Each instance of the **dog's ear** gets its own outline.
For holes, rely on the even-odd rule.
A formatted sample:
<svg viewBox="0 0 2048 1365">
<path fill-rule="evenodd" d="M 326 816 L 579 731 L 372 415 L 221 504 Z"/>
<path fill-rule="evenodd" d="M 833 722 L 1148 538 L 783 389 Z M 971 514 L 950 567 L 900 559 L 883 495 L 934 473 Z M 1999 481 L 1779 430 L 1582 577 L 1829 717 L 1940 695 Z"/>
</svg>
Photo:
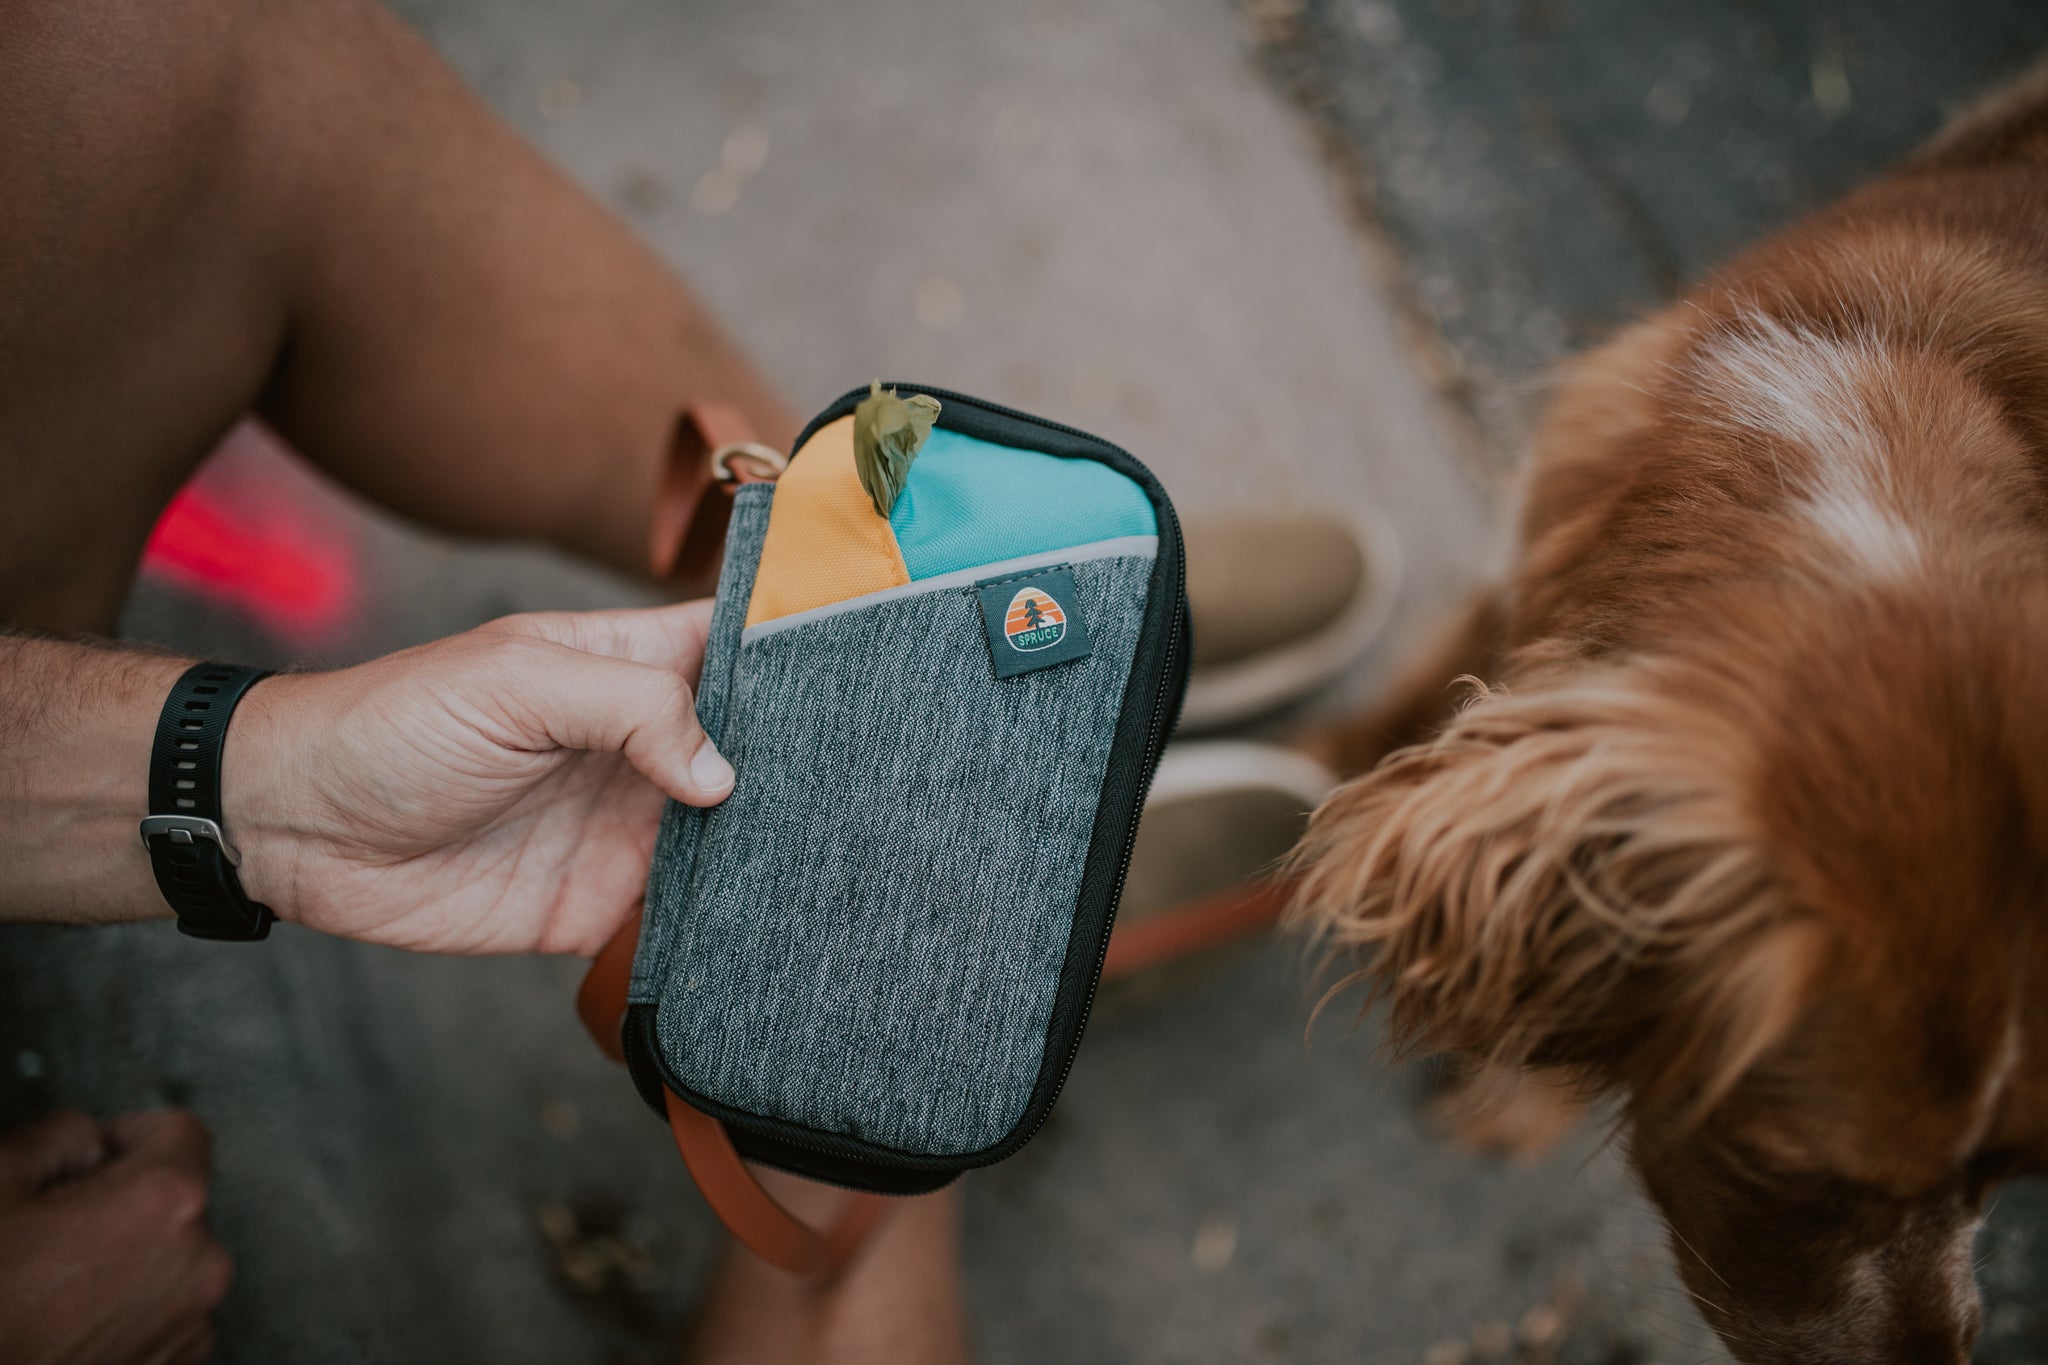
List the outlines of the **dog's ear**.
<svg viewBox="0 0 2048 1365">
<path fill-rule="evenodd" d="M 1374 772 L 1339 789 L 1317 814 L 1295 858 L 1297 918 L 1360 966 L 1345 982 L 1364 981 L 1389 1004 L 1394 1041 L 1411 1049 L 1465 1053 L 1508 1065 L 1567 1067 L 1595 1086 L 1702 1114 L 1794 1024 L 1829 951 L 1821 925 L 1785 906 L 1767 861 L 1767 841 L 1745 807 L 1750 747 L 1738 726 L 1658 685 L 1646 672 L 1618 667 L 1521 696 L 1483 690 L 1436 741 L 1396 754 Z"/>
</svg>

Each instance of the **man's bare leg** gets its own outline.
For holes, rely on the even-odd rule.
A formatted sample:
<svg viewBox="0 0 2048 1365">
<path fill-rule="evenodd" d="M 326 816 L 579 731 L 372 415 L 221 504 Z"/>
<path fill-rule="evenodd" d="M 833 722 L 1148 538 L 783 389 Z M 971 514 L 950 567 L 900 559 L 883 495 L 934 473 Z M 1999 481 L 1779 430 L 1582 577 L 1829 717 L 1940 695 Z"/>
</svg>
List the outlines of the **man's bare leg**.
<svg viewBox="0 0 2048 1365">
<path fill-rule="evenodd" d="M 631 572 L 646 572 L 650 494 L 680 406 L 695 398 L 718 398 L 746 410 L 763 439 L 785 446 L 797 426 L 763 379 L 648 248 L 487 112 L 415 34 L 366 0 L 302 0 L 281 10 L 263 112 L 291 154 L 279 211 L 283 236 L 304 253 L 289 271 L 290 330 L 284 362 L 265 396 L 264 414 L 304 452 L 382 504 L 443 526 L 489 535 L 540 535 Z"/>
<path fill-rule="evenodd" d="M 301 451 L 374 501 L 428 523 L 479 535 L 540 536 L 628 571 L 646 570 L 648 509 L 678 408 L 708 396 L 739 404 L 769 441 L 787 441 L 796 425 L 767 385 L 652 252 L 487 113 L 414 33 L 367 0 L 198 0 L 173 6 L 135 6 L 119 0 L 22 0 L 0 17 L 0 411 L 0 619 L 70 630 L 110 626 L 156 512 L 236 418 L 256 407 Z"/>
</svg>

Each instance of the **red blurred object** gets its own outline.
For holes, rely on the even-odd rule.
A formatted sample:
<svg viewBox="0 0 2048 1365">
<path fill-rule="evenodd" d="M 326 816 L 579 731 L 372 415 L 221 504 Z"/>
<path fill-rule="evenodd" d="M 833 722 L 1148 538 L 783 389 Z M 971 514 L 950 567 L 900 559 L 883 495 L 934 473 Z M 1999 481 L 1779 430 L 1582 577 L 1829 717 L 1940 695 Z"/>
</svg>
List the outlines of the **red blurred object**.
<svg viewBox="0 0 2048 1365">
<path fill-rule="evenodd" d="M 274 632 L 302 642 L 331 639 L 353 619 L 361 594 L 353 543 L 344 533 L 272 488 L 255 497 L 222 497 L 202 481 L 184 488 L 165 509 L 144 551 L 143 572 L 241 611 Z"/>
</svg>

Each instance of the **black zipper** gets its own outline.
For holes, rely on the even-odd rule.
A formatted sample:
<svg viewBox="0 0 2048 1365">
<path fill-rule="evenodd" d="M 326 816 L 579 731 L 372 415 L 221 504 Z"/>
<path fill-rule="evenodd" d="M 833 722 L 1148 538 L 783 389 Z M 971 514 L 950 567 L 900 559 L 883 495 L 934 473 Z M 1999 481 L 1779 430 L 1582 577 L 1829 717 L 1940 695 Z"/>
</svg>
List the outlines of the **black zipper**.
<svg viewBox="0 0 2048 1365">
<path fill-rule="evenodd" d="M 1169 600 L 1173 612 L 1148 725 L 1148 736 L 1132 804 L 1125 821 L 1126 828 L 1117 871 L 1111 888 L 1096 958 L 1060 1071 L 1029 1129 L 1009 1140 L 1015 1144 L 993 1160 L 999 1160 L 1025 1145 L 1042 1129 L 1073 1068 L 1099 986 L 1123 892 L 1133 857 L 1141 817 L 1163 748 L 1170 734 L 1165 720 L 1172 691 L 1185 683 L 1185 671 L 1176 677 L 1179 647 L 1187 615 L 1183 602 L 1185 591 L 1185 565 L 1177 518 L 1169 505 L 1166 515 L 1173 520 L 1175 541 L 1175 579 Z"/>
<path fill-rule="evenodd" d="M 883 1149 L 864 1141 L 819 1133 L 791 1123 L 734 1109 L 676 1084 L 662 1064 L 653 1036 L 653 1007 L 636 1005 L 629 1013 L 626 1051 L 644 1098 L 660 1114 L 660 1097 L 640 1074 L 644 1064 L 681 1099 L 727 1123 L 743 1155 L 804 1168 L 800 1173 L 857 1188 L 870 1187 L 863 1177 L 869 1172 L 938 1175 L 938 1182 L 898 1182 L 906 1193 L 935 1188 L 962 1171 L 1003 1160 L 1027 1144 L 1044 1126 L 1072 1070 L 1099 986 L 1119 903 L 1128 875 L 1143 807 L 1178 708 L 1172 703 L 1186 678 L 1185 559 L 1177 513 L 1149 469 L 1124 450 L 1088 432 L 970 396 L 901 382 L 890 387 L 931 394 L 940 401 L 1079 440 L 1093 451 L 1105 451 L 1127 463 L 1137 474 L 1171 538 L 1171 579 L 1164 606 L 1170 611 L 1137 775 L 1124 779 L 1133 789 L 1123 820 L 1123 838 L 1086 991 L 1071 1023 L 1066 1048 L 1049 1088 L 1040 1096 L 1034 1086 L 1032 1121 L 992 1146 L 973 1153 L 943 1156 Z M 856 388 L 828 406 L 806 426 L 791 448 L 798 451 L 821 426 L 850 412 L 868 390 Z M 827 1170 L 810 1163 L 776 1161 L 776 1146 L 828 1157 Z M 1116 468 L 1116 461 L 1085 455 Z M 1106 790 L 1113 774 L 1105 773 Z"/>
</svg>

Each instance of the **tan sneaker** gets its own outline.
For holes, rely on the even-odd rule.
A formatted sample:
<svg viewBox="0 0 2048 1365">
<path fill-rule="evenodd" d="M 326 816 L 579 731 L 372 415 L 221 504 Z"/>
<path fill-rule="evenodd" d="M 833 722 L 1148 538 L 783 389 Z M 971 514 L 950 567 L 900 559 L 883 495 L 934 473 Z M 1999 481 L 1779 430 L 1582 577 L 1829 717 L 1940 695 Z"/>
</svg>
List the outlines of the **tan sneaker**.
<svg viewBox="0 0 2048 1365">
<path fill-rule="evenodd" d="M 1266 928 L 1278 914 L 1282 893 L 1261 883 L 1298 840 L 1312 811 L 1336 782 L 1332 774 L 1315 762 L 1292 751 L 1265 744 L 1211 741 L 1174 744 L 1166 750 L 1147 798 L 1123 894 L 1106 972 L 1115 977 Z"/>
<path fill-rule="evenodd" d="M 1242 722 L 1301 698 L 1334 679 L 1370 647 L 1388 617 L 1400 574 L 1398 549 L 1391 529 L 1379 515 L 1362 509 L 1348 516 L 1306 511 L 1187 517 L 1183 523 L 1194 649 L 1189 689 L 1180 724 L 1184 731 L 1213 730 Z"/>
</svg>

